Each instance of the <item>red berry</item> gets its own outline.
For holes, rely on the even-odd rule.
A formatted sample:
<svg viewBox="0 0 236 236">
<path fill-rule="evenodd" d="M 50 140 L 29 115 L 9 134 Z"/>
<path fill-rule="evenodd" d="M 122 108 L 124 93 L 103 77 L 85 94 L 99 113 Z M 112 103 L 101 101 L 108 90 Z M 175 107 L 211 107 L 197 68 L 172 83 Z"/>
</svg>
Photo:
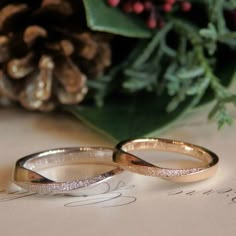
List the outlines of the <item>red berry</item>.
<svg viewBox="0 0 236 236">
<path fill-rule="evenodd" d="M 133 11 L 133 7 L 131 3 L 129 2 L 125 3 L 124 3 L 122 7 L 124 12 L 129 13 L 131 13 Z"/>
<path fill-rule="evenodd" d="M 176 1 L 177 0 L 166 0 L 165 3 L 173 5 Z"/>
<path fill-rule="evenodd" d="M 192 6 L 190 2 L 185 1 L 181 3 L 181 7 L 182 11 L 186 12 L 190 11 Z"/>
<path fill-rule="evenodd" d="M 148 28 L 153 29 L 155 29 L 157 26 L 157 20 L 156 19 L 151 17 L 151 18 L 148 19 L 146 23 L 148 27 Z"/>
<path fill-rule="evenodd" d="M 115 7 L 119 5 L 120 1 L 121 0 L 107 0 L 108 4 L 113 7 Z"/>
<path fill-rule="evenodd" d="M 166 12 L 170 12 L 172 9 L 172 4 L 166 3 L 162 6 L 163 11 Z"/>
<path fill-rule="evenodd" d="M 137 14 L 139 14 L 143 12 L 144 10 L 144 5 L 140 2 L 135 2 L 133 5 L 133 11 Z"/>
</svg>

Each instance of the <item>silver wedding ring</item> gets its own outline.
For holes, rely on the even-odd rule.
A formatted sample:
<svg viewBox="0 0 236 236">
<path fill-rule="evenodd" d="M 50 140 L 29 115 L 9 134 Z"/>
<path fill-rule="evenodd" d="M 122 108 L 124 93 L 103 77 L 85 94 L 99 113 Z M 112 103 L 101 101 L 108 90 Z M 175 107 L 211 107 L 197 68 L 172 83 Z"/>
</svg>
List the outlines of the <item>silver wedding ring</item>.
<svg viewBox="0 0 236 236">
<path fill-rule="evenodd" d="M 16 162 L 13 177 L 13 181 L 19 186 L 30 191 L 45 194 L 56 194 L 60 193 L 74 195 L 90 195 L 108 192 L 115 188 L 118 183 L 117 181 L 122 179 L 123 171 L 117 164 L 112 161 L 113 150 L 108 148 L 84 147 L 77 148 L 63 148 L 55 149 L 33 154 L 22 158 Z M 111 178 L 115 176 L 119 176 L 119 178 Z"/>
</svg>

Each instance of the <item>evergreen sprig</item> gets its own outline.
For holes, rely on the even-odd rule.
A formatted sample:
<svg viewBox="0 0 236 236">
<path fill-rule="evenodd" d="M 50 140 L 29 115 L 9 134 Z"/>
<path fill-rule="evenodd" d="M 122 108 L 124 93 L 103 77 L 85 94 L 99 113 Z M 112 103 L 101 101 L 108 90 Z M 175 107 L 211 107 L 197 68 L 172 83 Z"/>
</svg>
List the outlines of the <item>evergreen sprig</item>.
<svg viewBox="0 0 236 236">
<path fill-rule="evenodd" d="M 216 103 L 209 115 L 209 118 L 217 120 L 219 127 L 233 122 L 227 110 L 227 105 L 230 103 L 236 105 L 236 95 L 232 94 L 224 85 L 223 78 L 218 77 L 217 72 L 219 52 L 222 45 L 232 51 L 236 50 L 236 32 L 228 27 L 226 22 L 225 11 L 235 10 L 236 0 L 227 1 L 223 0 L 205 0 L 197 1 L 191 0 L 192 4 L 198 4 L 200 11 L 199 16 L 205 13 L 208 20 L 203 27 L 196 20 L 189 17 L 184 18 L 173 14 L 168 14 L 166 18 L 167 24 L 161 29 L 154 30 L 152 37 L 148 39 L 139 39 L 134 48 L 127 59 L 109 72 L 106 76 L 99 80 L 96 95 L 96 99 L 101 106 L 104 97 L 119 90 L 129 93 L 136 93 L 142 91 L 152 92 L 158 95 L 165 93 L 169 98 L 169 105 L 165 108 L 168 113 L 178 108 L 178 106 L 186 100 L 192 99 L 192 107 L 195 107 L 208 92 L 213 91 L 214 96 Z M 234 60 L 236 59 L 235 52 L 234 53 Z M 117 80 L 122 82 L 117 84 Z M 90 86 L 94 88 L 94 84 Z"/>
</svg>

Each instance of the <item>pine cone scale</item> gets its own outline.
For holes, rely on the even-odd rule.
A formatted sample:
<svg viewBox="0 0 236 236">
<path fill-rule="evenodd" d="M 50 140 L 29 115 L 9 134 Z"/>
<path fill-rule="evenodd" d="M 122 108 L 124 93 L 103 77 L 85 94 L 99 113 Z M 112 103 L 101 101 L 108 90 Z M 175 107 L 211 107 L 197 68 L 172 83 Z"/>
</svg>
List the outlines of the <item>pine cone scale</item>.
<svg viewBox="0 0 236 236">
<path fill-rule="evenodd" d="M 81 78 L 84 77 L 85 79 L 83 80 L 86 80 L 86 77 L 73 63 L 71 60 L 67 59 L 68 60 L 64 60 L 62 65 L 60 68 L 60 66 L 55 70 L 55 74 L 58 79 L 64 87 L 66 91 L 70 93 L 74 93 L 80 90 L 81 88 Z"/>
<path fill-rule="evenodd" d="M 9 76 L 13 79 L 21 79 L 25 77 L 32 72 L 33 72 L 34 68 L 34 67 L 32 64 L 32 58 L 33 56 L 31 52 L 30 54 L 26 55 L 26 57 L 18 59 L 13 59 L 8 62 L 7 67 L 7 72 Z"/>
<path fill-rule="evenodd" d="M 25 4 L 9 4 L 0 11 L 0 30 L 2 30 L 5 24 L 8 20 L 14 16 L 27 10 L 28 8 L 29 7 Z"/>
<path fill-rule="evenodd" d="M 16 86 L 13 86 L 12 82 L 8 80 L 8 79 L 4 72 L 0 70 L 0 94 L 2 94 L 4 98 L 5 97 L 9 99 L 15 101 L 13 100 L 17 100 L 18 96 L 18 94 Z"/>
<path fill-rule="evenodd" d="M 25 31 L 24 30 L 23 41 L 28 45 L 30 45 L 34 43 L 36 39 L 40 37 L 43 38 L 47 38 L 48 35 L 46 30 L 43 28 L 39 26 L 35 25 L 27 27 Z"/>
<path fill-rule="evenodd" d="M 76 104 L 83 101 L 88 91 L 87 80 L 97 78 L 110 65 L 111 57 L 109 39 L 101 33 L 90 31 L 85 24 L 85 19 L 81 19 L 81 13 L 77 10 L 82 8 L 81 2 L 76 0 L 44 0 L 36 1 L 21 0 L 21 3 L 10 3 L 6 1 L 0 5 L 0 70 L 2 71 L 0 85 L 0 99 L 9 99 L 13 101 L 17 101 L 24 107 L 30 110 L 40 110 L 47 111 L 54 108 L 59 104 Z M 74 22 L 76 18 L 79 22 Z"/>
<path fill-rule="evenodd" d="M 7 36 L 0 36 L 0 63 L 2 63 L 6 61 L 10 58 L 9 47 L 10 40 L 9 39 Z"/>
</svg>

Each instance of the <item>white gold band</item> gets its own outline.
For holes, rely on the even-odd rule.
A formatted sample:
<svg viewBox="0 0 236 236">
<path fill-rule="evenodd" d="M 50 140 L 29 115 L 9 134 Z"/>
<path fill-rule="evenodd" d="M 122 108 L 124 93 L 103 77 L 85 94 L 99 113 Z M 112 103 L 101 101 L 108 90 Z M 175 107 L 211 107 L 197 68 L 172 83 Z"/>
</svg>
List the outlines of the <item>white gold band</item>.
<svg viewBox="0 0 236 236">
<path fill-rule="evenodd" d="M 13 176 L 13 181 L 19 186 L 33 192 L 51 194 L 57 194 L 59 193 L 77 195 L 88 195 L 102 193 L 105 191 L 109 191 L 111 187 L 111 182 L 114 182 L 112 177 L 121 175 L 123 171 L 119 166 L 112 161 L 113 150 L 108 148 L 84 147 L 80 147 L 78 148 L 63 148 L 55 149 L 33 154 L 19 159 L 16 163 Z M 81 178 L 72 177 L 68 178 L 69 173 L 65 174 L 62 179 L 56 181 L 41 174 L 41 171 L 48 168 L 52 170 L 58 175 L 61 173 L 56 167 L 70 166 L 83 168 L 80 170 L 86 170 L 88 166 L 91 166 L 90 171 L 86 171 L 85 177 Z M 99 167 L 96 171 L 91 171 L 94 166 Z M 109 185 L 104 187 L 104 182 Z"/>
</svg>

